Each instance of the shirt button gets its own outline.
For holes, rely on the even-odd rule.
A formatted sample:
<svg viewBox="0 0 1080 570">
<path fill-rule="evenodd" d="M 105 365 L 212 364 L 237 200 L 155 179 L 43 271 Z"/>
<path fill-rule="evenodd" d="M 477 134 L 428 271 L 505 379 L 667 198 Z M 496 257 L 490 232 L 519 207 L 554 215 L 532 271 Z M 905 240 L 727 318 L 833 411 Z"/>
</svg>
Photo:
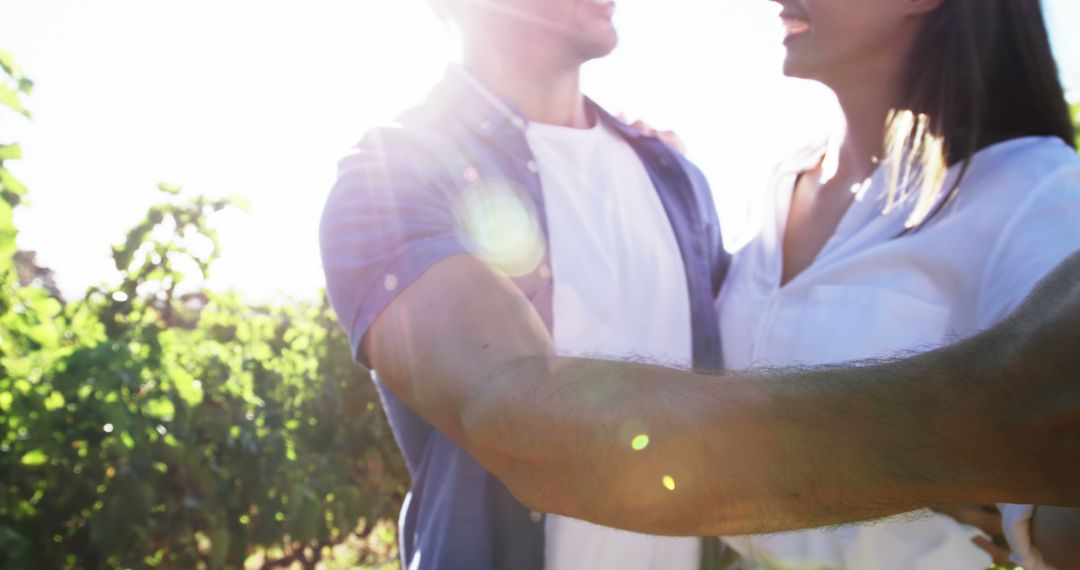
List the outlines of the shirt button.
<svg viewBox="0 0 1080 570">
<path fill-rule="evenodd" d="M 485 131 L 490 131 L 492 127 L 492 125 L 490 121 L 484 121 L 480 124 L 480 128 Z"/>
<path fill-rule="evenodd" d="M 539 167 L 538 163 L 534 160 L 529 160 L 526 165 L 527 169 L 532 173 L 535 174 L 539 173 Z"/>
<path fill-rule="evenodd" d="M 543 264 L 538 270 L 538 275 L 541 279 L 546 281 L 551 279 L 552 273 L 550 268 L 547 264 Z"/>
<path fill-rule="evenodd" d="M 535 511 L 530 511 L 530 518 L 533 522 L 537 523 L 541 522 L 543 518 L 543 514 Z"/>
<path fill-rule="evenodd" d="M 511 122 L 514 126 L 520 130 L 524 130 L 527 128 L 527 124 L 524 120 L 519 117 L 512 117 Z"/>
</svg>

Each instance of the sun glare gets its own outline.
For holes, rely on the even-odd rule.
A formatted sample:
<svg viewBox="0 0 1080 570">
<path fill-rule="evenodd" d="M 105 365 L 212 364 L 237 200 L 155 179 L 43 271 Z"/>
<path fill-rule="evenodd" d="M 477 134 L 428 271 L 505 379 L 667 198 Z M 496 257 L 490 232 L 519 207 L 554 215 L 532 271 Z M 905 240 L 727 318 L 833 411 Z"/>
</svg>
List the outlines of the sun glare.
<svg viewBox="0 0 1080 570">
<path fill-rule="evenodd" d="M 392 121 L 401 110 L 421 101 L 458 53 L 453 37 L 424 0 L 329 0 L 313 3 L 249 0 L 164 3 L 122 0 L 101 4 L 67 0 L 10 0 L 4 4 L 3 47 L 15 55 L 37 86 L 26 102 L 36 119 L 2 125 L 23 146 L 25 159 L 11 163 L 12 171 L 29 185 L 31 207 L 19 212 L 20 247 L 38 251 L 40 262 L 56 270 L 62 290 L 76 297 L 89 285 L 115 278 L 109 250 L 160 196 L 155 189 L 160 181 L 183 185 L 188 194 L 248 197 L 252 214 L 226 214 L 218 222 L 224 255 L 211 274 L 211 288 L 234 288 L 263 301 L 280 292 L 311 299 L 323 284 L 316 230 L 324 199 L 335 178 L 335 161 L 372 125 Z M 627 1 L 617 7 L 620 48 L 610 57 L 587 65 L 583 80 L 586 92 L 607 108 L 679 132 L 692 158 L 711 180 L 728 244 L 737 245 L 752 225 L 754 197 L 778 159 L 821 135 L 831 122 L 832 99 L 818 87 L 780 77 L 782 31 L 769 2 Z M 1052 0 L 1048 5 L 1053 21 L 1065 21 L 1078 10 L 1070 0 Z M 1068 81 L 1076 87 L 1077 56 L 1062 58 Z M 525 260 L 532 264 L 537 252 L 524 233 L 519 244 Z M 74 241 L 55 228 L 68 228 L 79 236 Z M 1058 43 L 1076 41 L 1057 33 Z"/>
</svg>

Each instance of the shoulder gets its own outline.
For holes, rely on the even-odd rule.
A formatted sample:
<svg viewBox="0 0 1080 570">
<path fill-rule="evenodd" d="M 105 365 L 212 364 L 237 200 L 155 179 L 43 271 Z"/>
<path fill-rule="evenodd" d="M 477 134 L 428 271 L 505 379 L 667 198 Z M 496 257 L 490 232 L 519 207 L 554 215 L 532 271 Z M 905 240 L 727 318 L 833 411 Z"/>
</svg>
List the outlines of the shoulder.
<svg viewBox="0 0 1080 570">
<path fill-rule="evenodd" d="M 977 153 L 972 161 L 968 178 L 971 184 L 978 187 L 978 193 L 988 192 L 998 194 L 1003 204 L 1011 202 L 1015 206 L 1017 200 L 1022 200 L 1026 197 L 1031 201 L 1044 194 L 1053 194 L 1080 199 L 1080 156 L 1077 151 L 1058 138 L 1048 137 L 1025 137 L 993 145 Z"/>
<path fill-rule="evenodd" d="M 968 218 L 977 218 L 990 233 L 998 236 L 991 257 L 1014 253 L 1030 258 L 1044 256 L 1056 251 L 1059 257 L 1080 247 L 1080 158 L 1076 151 L 1059 139 L 1045 138 L 1028 138 L 1005 142 L 980 152 L 972 166 L 971 192 L 965 198 L 963 189 L 960 195 L 965 204 L 957 207 L 969 209 Z"/>
<path fill-rule="evenodd" d="M 358 169 L 398 169 L 406 166 L 414 169 L 422 165 L 432 166 L 436 163 L 426 159 L 450 156 L 453 146 L 446 133 L 445 118 L 437 115 L 428 104 L 409 110 L 398 117 L 395 121 L 376 125 L 365 131 L 358 142 L 345 152 L 338 162 L 338 173 L 340 177 Z"/>
<path fill-rule="evenodd" d="M 787 194 L 797 177 L 804 172 L 818 167 L 822 162 L 829 147 L 827 141 L 821 141 L 806 145 L 789 154 L 776 163 L 768 178 L 768 188 L 770 199 L 778 194 Z"/>
<path fill-rule="evenodd" d="M 828 148 L 828 141 L 821 141 L 803 146 L 785 156 L 780 160 L 776 162 L 771 171 L 758 180 L 764 182 L 763 191 L 757 191 L 752 195 L 749 210 L 754 211 L 760 223 L 762 216 L 772 216 L 778 208 L 784 207 L 790 200 L 793 189 L 797 180 L 802 173 L 812 170 L 821 164 Z"/>
<path fill-rule="evenodd" d="M 394 122 L 374 126 L 366 131 L 358 142 L 338 159 L 336 180 L 325 199 L 321 224 L 324 236 L 332 238 L 345 227 L 358 228 L 357 220 L 366 220 L 368 224 L 386 224 L 388 220 L 412 220 L 421 217 L 418 212 L 425 209 L 442 210 L 453 194 L 449 190 L 456 187 L 449 174 L 463 160 L 461 151 L 448 134 L 447 120 L 431 116 L 428 108 L 420 107 L 402 115 Z"/>
<path fill-rule="evenodd" d="M 1080 247 L 1080 158 L 1071 147 L 1057 139 L 1030 139 L 1013 141 L 1005 146 L 980 153 L 979 179 L 965 196 L 966 188 L 960 191 L 957 207 L 967 209 L 965 227 L 977 226 L 975 231 L 967 231 L 965 237 L 976 238 L 974 243 L 984 243 L 979 237 L 986 237 L 986 265 L 982 277 L 983 288 L 978 297 L 979 328 L 991 325 L 1016 307 L 1040 278 Z"/>
</svg>

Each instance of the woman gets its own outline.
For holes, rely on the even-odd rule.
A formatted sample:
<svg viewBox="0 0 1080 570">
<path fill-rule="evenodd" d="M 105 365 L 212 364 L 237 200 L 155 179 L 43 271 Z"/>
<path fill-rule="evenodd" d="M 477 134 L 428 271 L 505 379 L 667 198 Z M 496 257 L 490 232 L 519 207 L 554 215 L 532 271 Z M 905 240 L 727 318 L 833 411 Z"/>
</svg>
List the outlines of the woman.
<svg viewBox="0 0 1080 570">
<path fill-rule="evenodd" d="M 810 365 L 879 357 L 941 345 L 989 327 L 1014 309 L 1042 276 L 1080 246 L 1080 159 L 1038 0 L 775 0 L 783 6 L 781 17 L 787 29 L 785 75 L 823 82 L 837 95 L 846 122 L 842 134 L 824 147 L 810 150 L 776 172 L 760 234 L 738 254 L 719 304 L 726 365 L 733 369 L 767 366 Z M 928 512 L 890 522 L 846 528 L 725 539 L 752 565 L 783 568 L 978 569 L 989 567 L 990 557 L 973 543 L 978 531 L 950 517 Z M 1035 545 L 1064 568 L 1077 560 L 1064 560 L 1044 526 L 1065 536 L 1078 516 L 1072 510 L 1035 510 Z M 1018 537 L 1028 532 L 1030 512 L 1006 506 L 1006 514 Z M 1029 542 L 1015 546 L 1029 568 L 1041 565 Z"/>
</svg>

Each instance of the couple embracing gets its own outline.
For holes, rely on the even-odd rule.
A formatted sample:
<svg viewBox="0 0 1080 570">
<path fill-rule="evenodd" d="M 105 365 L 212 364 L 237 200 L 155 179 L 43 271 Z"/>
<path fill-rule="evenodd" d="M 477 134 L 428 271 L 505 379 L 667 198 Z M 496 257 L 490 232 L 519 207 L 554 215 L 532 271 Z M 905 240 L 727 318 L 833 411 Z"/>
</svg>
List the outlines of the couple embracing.
<svg viewBox="0 0 1080 570">
<path fill-rule="evenodd" d="M 837 94 L 845 128 L 828 142 L 780 165 L 763 194 L 767 204 L 756 238 L 734 255 L 725 250 L 708 183 L 665 134 L 622 123 L 580 92 L 580 67 L 617 47 L 613 2 L 586 0 L 433 0 L 434 7 L 461 33 L 464 54 L 425 103 L 401 116 L 398 126 L 375 129 L 343 160 L 322 220 L 321 243 L 330 297 L 360 363 L 371 369 L 413 480 L 399 526 L 403 565 L 410 569 L 633 570 L 719 568 L 981 569 L 1010 555 L 1030 569 L 1080 564 L 1067 537 L 1080 535 L 1080 514 L 1070 509 L 1009 504 L 998 507 L 938 505 L 957 502 L 1040 501 L 1039 489 L 999 496 L 981 474 L 994 462 L 1014 464 L 1011 480 L 1021 479 L 1040 442 L 989 440 L 983 450 L 960 437 L 995 420 L 956 403 L 1002 387 L 999 370 L 1015 368 L 987 330 L 1007 318 L 1046 274 L 1080 248 L 1080 157 L 1038 0 L 781 0 L 787 75 L 820 81 Z M 834 525 L 912 512 L 877 524 Z M 905 361 L 867 361 L 926 351 Z M 805 528 L 785 534 L 751 534 Z"/>
</svg>

